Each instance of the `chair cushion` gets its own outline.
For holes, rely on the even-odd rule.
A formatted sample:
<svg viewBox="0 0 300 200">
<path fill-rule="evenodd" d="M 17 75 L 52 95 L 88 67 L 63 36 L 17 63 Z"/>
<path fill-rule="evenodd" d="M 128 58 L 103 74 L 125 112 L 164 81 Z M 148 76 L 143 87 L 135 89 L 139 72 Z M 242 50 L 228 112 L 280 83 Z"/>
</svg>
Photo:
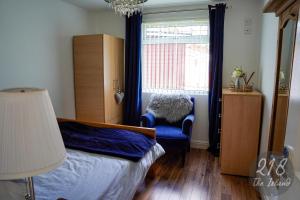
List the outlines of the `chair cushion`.
<svg viewBox="0 0 300 200">
<path fill-rule="evenodd" d="M 160 125 L 153 127 L 156 128 L 156 139 L 159 144 L 165 149 L 165 151 L 173 150 L 180 151 L 186 148 L 189 141 L 189 137 L 184 134 L 183 135 L 182 129 L 173 126 L 163 125 Z"/>
<path fill-rule="evenodd" d="M 183 135 L 182 129 L 177 127 L 164 125 L 157 125 L 159 126 L 155 126 L 156 130 L 156 135 L 157 139 L 177 140 L 188 140 L 188 138 L 184 133 Z"/>
</svg>

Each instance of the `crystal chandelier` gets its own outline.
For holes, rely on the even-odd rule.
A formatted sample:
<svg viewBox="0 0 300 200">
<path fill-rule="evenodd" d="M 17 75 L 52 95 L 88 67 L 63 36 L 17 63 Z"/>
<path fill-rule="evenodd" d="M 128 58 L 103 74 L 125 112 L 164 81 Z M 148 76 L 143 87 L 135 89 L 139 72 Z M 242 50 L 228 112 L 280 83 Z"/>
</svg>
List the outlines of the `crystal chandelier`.
<svg viewBox="0 0 300 200">
<path fill-rule="evenodd" d="M 132 16 L 135 13 L 141 13 L 143 10 L 143 4 L 148 1 L 146 0 L 103 0 L 108 3 L 109 3 L 112 8 L 117 13 L 128 17 Z"/>
</svg>

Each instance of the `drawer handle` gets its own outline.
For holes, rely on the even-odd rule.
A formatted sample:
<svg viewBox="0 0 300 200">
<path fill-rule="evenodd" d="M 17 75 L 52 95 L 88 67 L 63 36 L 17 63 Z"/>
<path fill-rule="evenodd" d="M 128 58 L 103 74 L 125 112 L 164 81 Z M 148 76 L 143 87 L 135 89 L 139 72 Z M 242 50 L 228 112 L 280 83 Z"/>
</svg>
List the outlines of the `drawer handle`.
<svg viewBox="0 0 300 200">
<path fill-rule="evenodd" d="M 222 133 L 222 129 L 218 129 L 218 133 L 221 134 Z"/>
</svg>

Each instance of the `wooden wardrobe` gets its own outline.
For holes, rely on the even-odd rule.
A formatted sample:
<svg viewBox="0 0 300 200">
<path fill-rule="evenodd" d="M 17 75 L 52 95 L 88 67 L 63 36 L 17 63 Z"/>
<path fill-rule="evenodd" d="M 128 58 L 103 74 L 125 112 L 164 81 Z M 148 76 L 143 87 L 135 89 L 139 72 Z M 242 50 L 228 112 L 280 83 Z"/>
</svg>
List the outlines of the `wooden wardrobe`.
<svg viewBox="0 0 300 200">
<path fill-rule="evenodd" d="M 262 100 L 262 94 L 256 91 L 250 92 L 233 92 L 228 89 L 223 89 L 222 106 L 222 117 L 221 140 L 221 153 L 220 157 L 221 167 L 221 173 L 235 175 L 247 176 L 251 175 L 250 171 L 256 169 L 253 167 L 256 163 L 258 152 L 260 132 Z"/>
<path fill-rule="evenodd" d="M 75 97 L 76 115 L 76 119 L 80 120 L 100 122 L 119 124 L 122 123 L 122 113 L 123 107 L 122 103 L 118 104 L 116 101 L 114 96 L 116 92 L 124 91 L 124 40 L 113 36 L 102 34 L 97 35 L 90 35 L 74 36 L 73 41 L 74 74 Z"/>
</svg>

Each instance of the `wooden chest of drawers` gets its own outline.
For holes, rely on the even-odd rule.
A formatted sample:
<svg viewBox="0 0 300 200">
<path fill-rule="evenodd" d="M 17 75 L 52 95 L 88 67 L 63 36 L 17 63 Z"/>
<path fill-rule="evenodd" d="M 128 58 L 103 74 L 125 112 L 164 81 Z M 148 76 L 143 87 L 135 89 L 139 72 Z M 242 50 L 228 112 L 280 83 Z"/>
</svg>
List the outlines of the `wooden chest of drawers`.
<svg viewBox="0 0 300 200">
<path fill-rule="evenodd" d="M 221 152 L 220 156 L 221 168 L 221 173 L 228 174 L 245 176 L 249 176 L 251 165 L 257 160 L 259 142 L 261 118 L 262 98 L 262 94 L 256 91 L 243 93 L 244 92 L 232 92 L 228 89 L 223 89 L 222 106 L 222 119 L 221 142 Z"/>
</svg>

